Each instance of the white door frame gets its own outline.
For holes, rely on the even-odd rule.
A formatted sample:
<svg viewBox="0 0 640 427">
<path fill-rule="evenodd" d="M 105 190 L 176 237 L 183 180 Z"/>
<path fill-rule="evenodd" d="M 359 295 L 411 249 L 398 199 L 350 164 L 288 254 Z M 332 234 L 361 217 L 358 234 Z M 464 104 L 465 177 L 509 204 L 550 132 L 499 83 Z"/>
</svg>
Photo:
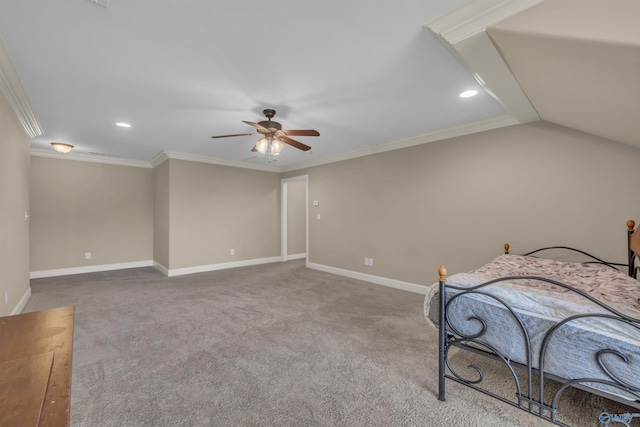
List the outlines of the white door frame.
<svg viewBox="0 0 640 427">
<path fill-rule="evenodd" d="M 308 213 L 309 209 L 308 192 L 308 175 L 302 175 L 289 178 L 281 179 L 281 261 L 286 262 L 288 259 L 288 249 L 287 244 L 288 236 L 287 232 L 288 222 L 287 216 L 288 196 L 288 183 L 295 181 L 305 181 L 305 257 L 308 261 L 309 245 L 309 218 Z"/>
</svg>

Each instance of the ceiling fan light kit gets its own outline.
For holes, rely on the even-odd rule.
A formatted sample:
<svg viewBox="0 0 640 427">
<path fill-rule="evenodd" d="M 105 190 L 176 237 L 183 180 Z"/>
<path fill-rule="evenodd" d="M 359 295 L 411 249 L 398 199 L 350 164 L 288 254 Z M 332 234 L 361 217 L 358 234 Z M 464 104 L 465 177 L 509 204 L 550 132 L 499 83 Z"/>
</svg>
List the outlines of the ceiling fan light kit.
<svg viewBox="0 0 640 427">
<path fill-rule="evenodd" d="M 279 140 L 275 139 L 271 139 L 264 137 L 258 141 L 255 147 L 257 151 L 262 154 L 266 154 L 268 153 L 273 155 L 277 155 L 284 149 L 284 145 Z"/>
<path fill-rule="evenodd" d="M 290 138 L 289 136 L 320 136 L 319 132 L 315 130 L 282 130 L 281 123 L 270 120 L 275 116 L 276 111 L 272 109 L 264 109 L 263 113 L 267 119 L 257 123 L 246 121 L 242 122 L 256 128 L 257 133 L 234 134 L 228 135 L 212 136 L 212 138 L 220 138 L 242 136 L 256 136 L 261 135 L 260 139 L 251 150 L 268 155 L 269 161 L 271 161 L 271 156 L 280 154 L 284 148 L 284 144 L 290 145 L 303 151 L 309 151 L 311 147 L 300 142 Z"/>
</svg>

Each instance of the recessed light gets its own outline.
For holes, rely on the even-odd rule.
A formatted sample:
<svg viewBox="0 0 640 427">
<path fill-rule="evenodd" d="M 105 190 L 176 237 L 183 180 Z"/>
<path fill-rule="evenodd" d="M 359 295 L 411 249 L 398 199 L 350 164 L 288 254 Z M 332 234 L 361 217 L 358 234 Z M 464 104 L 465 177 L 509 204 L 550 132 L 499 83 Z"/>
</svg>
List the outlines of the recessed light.
<svg viewBox="0 0 640 427">
<path fill-rule="evenodd" d="M 469 90 L 462 92 L 459 96 L 462 98 L 467 98 L 475 96 L 478 92 L 477 90 Z"/>
<path fill-rule="evenodd" d="M 121 122 L 117 122 L 116 125 L 120 127 L 129 128 L 131 127 L 131 125 L 127 123 Z"/>
</svg>

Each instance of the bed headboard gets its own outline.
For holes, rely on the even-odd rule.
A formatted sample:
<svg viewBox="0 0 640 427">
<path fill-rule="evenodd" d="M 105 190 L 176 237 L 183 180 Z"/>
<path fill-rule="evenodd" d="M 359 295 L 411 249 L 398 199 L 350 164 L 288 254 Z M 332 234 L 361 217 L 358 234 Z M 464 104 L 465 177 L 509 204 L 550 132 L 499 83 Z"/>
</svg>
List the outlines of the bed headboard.
<svg viewBox="0 0 640 427">
<path fill-rule="evenodd" d="M 624 267 L 628 267 L 628 275 L 637 279 L 640 271 L 640 226 L 635 230 L 635 221 L 631 220 L 627 220 L 628 234 L 628 264 L 603 261 L 603 260 L 583 251 L 569 247 L 563 246 L 555 246 L 538 249 L 524 254 L 526 256 L 551 249 L 564 249 L 580 253 L 592 259 L 590 262 L 596 262 L 607 265 L 613 268 Z M 509 255 L 510 246 L 507 242 L 504 245 L 504 253 Z"/>
<path fill-rule="evenodd" d="M 640 266 L 636 266 L 636 261 L 640 256 L 640 226 L 634 232 L 635 223 L 632 219 L 627 222 L 628 231 L 629 263 L 629 275 L 633 277 L 637 278 L 638 268 L 639 270 Z"/>
</svg>

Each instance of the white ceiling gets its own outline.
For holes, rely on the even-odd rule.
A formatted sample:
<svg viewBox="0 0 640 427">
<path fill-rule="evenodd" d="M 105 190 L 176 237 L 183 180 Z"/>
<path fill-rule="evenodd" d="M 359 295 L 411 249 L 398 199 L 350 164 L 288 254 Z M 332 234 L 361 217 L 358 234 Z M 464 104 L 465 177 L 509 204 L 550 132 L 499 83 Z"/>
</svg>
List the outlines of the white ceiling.
<svg viewBox="0 0 640 427">
<path fill-rule="evenodd" d="M 0 35 L 44 133 L 32 139 L 32 149 L 50 149 L 50 141 L 60 141 L 75 145 L 74 153 L 100 155 L 149 162 L 162 151 L 258 165 L 266 165 L 266 158 L 250 151 L 258 137 L 211 139 L 212 135 L 253 132 L 242 120 L 259 122 L 264 108 L 274 108 L 284 129 L 317 129 L 322 136 L 294 138 L 313 147 L 308 153 L 287 146 L 274 165 L 285 169 L 357 153 L 371 152 L 408 143 L 426 142 L 446 136 L 538 119 L 535 97 L 521 91 L 518 72 L 503 50 L 504 63 L 484 31 L 491 21 L 480 21 L 480 36 L 466 36 L 454 42 L 428 25 L 465 8 L 473 15 L 483 16 L 477 11 L 510 2 L 524 10 L 543 0 L 374 0 L 278 0 L 100 0 L 104 7 L 87 0 L 0 0 Z M 475 98 L 461 99 L 458 94 L 471 88 L 481 91 Z M 114 126 L 117 121 L 132 123 L 130 130 Z M 572 0 L 548 0 L 544 3 L 568 2 Z M 554 122 L 553 113 L 542 118 Z M 587 0 L 621 2 L 625 0 Z"/>
</svg>

